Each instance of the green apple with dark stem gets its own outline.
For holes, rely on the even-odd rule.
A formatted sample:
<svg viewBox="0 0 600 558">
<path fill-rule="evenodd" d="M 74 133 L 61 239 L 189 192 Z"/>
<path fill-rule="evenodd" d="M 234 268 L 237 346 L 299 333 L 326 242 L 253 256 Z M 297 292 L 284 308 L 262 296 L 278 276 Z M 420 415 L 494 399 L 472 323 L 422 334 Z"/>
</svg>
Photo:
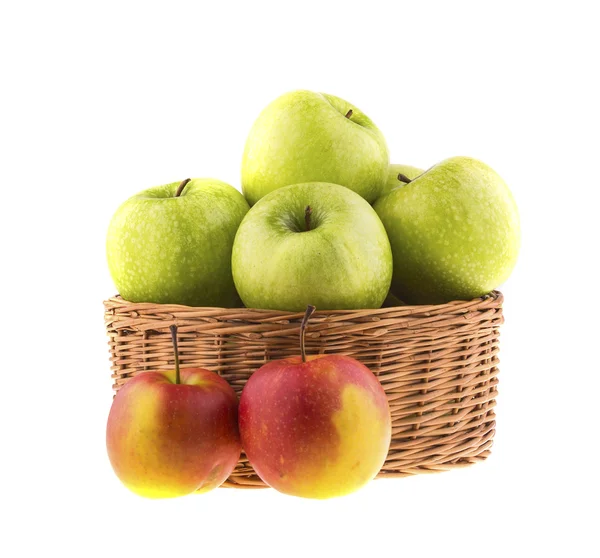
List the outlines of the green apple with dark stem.
<svg viewBox="0 0 600 558">
<path fill-rule="evenodd" d="M 307 183 L 287 186 L 272 192 L 260 200 L 247 214 L 238 230 L 233 247 L 232 268 L 236 287 L 245 305 L 249 307 L 281 310 L 300 311 L 312 304 L 323 310 L 342 309 L 379 308 L 388 293 L 392 274 L 392 258 L 390 246 L 384 227 L 370 204 L 357 194 L 340 185 L 324 183 Z"/>
<path fill-rule="evenodd" d="M 336 96 L 302 90 L 285 93 L 265 108 L 253 125 L 246 142 L 242 164 L 242 184 L 244 195 L 251 205 L 275 189 L 292 184 L 311 182 L 325 182 L 343 185 L 356 192 L 371 203 L 379 197 L 385 184 L 389 162 L 389 153 L 383 135 L 367 115 L 350 103 Z"/>
<path fill-rule="evenodd" d="M 249 208 L 241 193 L 226 183 L 213 179 L 187 179 L 182 182 L 176 182 L 148 189 L 133 196 L 119 207 L 110 222 L 106 243 L 107 258 L 110 272 L 117 289 L 124 299 L 134 302 L 170 303 L 197 306 L 233 307 L 240 304 L 234 285 L 231 269 L 231 255 L 234 238 L 238 227 Z"/>
<path fill-rule="evenodd" d="M 388 169 L 387 180 L 382 192 L 382 196 L 388 193 L 392 190 L 398 187 L 404 186 L 416 178 L 424 172 L 422 169 L 408 165 L 396 164 L 391 164 Z"/>
<path fill-rule="evenodd" d="M 374 208 L 384 224 L 392 246 L 394 270 L 391 292 L 405 303 L 427 304 L 442 303 L 454 300 L 467 300 L 484 295 L 501 285 L 509 276 L 515 266 L 520 246 L 520 227 L 517 206 L 509 189 L 500 176 L 487 165 L 475 159 L 466 157 L 453 157 L 439 163 L 403 187 L 394 189 L 375 203 Z"/>
</svg>

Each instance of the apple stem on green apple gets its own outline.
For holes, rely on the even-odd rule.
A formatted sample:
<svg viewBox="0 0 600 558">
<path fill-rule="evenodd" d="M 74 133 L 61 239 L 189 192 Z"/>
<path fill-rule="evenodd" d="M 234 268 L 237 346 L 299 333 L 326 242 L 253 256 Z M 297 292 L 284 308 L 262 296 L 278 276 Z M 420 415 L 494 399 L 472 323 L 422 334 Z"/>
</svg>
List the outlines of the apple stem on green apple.
<svg viewBox="0 0 600 558">
<path fill-rule="evenodd" d="M 403 182 L 404 183 L 408 184 L 412 181 L 407 176 L 401 173 L 399 173 L 397 177 L 399 181 Z"/>
<path fill-rule="evenodd" d="M 177 325 L 171 325 L 170 328 L 173 344 L 174 349 L 175 371 L 176 376 L 175 377 L 175 383 L 180 385 L 180 372 L 178 351 L 177 334 Z"/>
<path fill-rule="evenodd" d="M 311 231 L 310 220 L 312 212 L 312 208 L 309 204 L 305 209 L 305 219 L 306 231 Z"/>
<path fill-rule="evenodd" d="M 308 305 L 300 327 L 300 346 L 301 352 L 302 362 L 306 362 L 305 339 L 305 332 L 307 325 L 309 319 L 316 309 L 315 305 Z"/>
<path fill-rule="evenodd" d="M 350 119 L 353 114 L 353 110 L 351 109 L 346 113 L 345 117 L 349 119 Z"/>
<path fill-rule="evenodd" d="M 185 187 L 191 180 L 192 179 L 188 178 L 184 180 L 183 180 L 179 186 L 176 192 L 175 197 L 179 197 L 182 193 Z"/>
</svg>

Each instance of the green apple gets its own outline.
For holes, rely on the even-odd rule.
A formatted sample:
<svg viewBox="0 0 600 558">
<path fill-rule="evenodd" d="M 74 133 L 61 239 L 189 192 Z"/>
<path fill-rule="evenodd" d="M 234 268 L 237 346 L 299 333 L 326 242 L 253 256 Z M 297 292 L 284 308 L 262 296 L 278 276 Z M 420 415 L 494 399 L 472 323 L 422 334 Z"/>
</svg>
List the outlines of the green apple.
<svg viewBox="0 0 600 558">
<path fill-rule="evenodd" d="M 394 269 L 391 292 L 405 302 L 421 304 L 443 303 L 453 300 L 468 300 L 485 294 L 496 288 L 508 278 L 515 265 L 520 245 L 520 228 L 517 207 L 510 191 L 500 176 L 483 162 L 467 157 L 453 157 L 439 163 L 405 186 L 395 189 L 378 200 L 374 206 L 386 229 L 392 246 Z"/>
<path fill-rule="evenodd" d="M 416 178 L 424 172 L 422 169 L 408 165 L 392 164 L 388 168 L 387 180 L 382 192 L 382 196 L 388 193 L 392 190 L 398 187 L 404 186 L 412 180 Z"/>
<path fill-rule="evenodd" d="M 230 185 L 215 179 L 188 179 L 183 181 L 147 189 L 130 198 L 119 207 L 109 225 L 106 244 L 107 257 L 110 273 L 119 292 L 124 299 L 135 302 L 173 303 L 194 306 L 211 306 L 230 307 L 239 305 L 239 299 L 235 290 L 231 269 L 231 253 L 236 231 L 249 207 L 242 194 Z"/>
<path fill-rule="evenodd" d="M 246 142 L 242 164 L 242 186 L 245 197 L 251 205 L 275 189 L 292 184 L 308 182 L 325 182 L 343 185 L 354 191 L 371 203 L 379 197 L 386 181 L 389 158 L 386 142 L 380 131 L 364 113 L 348 102 L 332 95 L 302 90 L 287 93 L 277 99 L 265 108 L 253 125 Z"/>
<path fill-rule="evenodd" d="M 319 309 L 341 309 L 380 308 L 388 292 L 392 274 L 392 258 L 390 246 L 384 227 L 372 207 L 359 195 L 342 186 L 328 183 L 308 183 L 287 186 L 272 192 L 259 201 L 247 214 L 238 230 L 233 247 L 232 268 L 236 287 L 245 305 L 249 307 L 295 311 L 302 311 L 309 305 L 315 305 Z"/>
</svg>

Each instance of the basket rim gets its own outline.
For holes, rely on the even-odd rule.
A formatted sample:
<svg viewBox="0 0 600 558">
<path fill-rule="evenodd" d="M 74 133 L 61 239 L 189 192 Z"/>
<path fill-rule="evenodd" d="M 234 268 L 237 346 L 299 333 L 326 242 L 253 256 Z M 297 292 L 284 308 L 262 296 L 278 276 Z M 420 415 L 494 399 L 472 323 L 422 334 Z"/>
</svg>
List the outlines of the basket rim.
<svg viewBox="0 0 600 558">
<path fill-rule="evenodd" d="M 399 312 L 406 315 L 415 314 L 425 314 L 432 311 L 438 313 L 446 309 L 456 311 L 467 311 L 472 310 L 484 304 L 502 305 L 504 297 L 501 291 L 495 289 L 484 295 L 468 300 L 455 300 L 439 304 L 405 305 L 366 309 L 330 310 L 324 309 L 315 311 L 312 317 L 337 316 L 343 316 L 350 318 L 355 316 L 385 314 L 392 312 Z M 275 315 L 288 319 L 298 319 L 304 316 L 305 311 L 292 311 L 243 307 L 217 307 L 191 306 L 179 304 L 147 302 L 132 302 L 123 298 L 119 293 L 104 300 L 104 305 L 107 310 L 112 308 L 125 307 L 130 311 L 137 312 L 151 311 L 159 307 L 164 313 L 179 312 L 199 312 L 208 317 L 213 312 L 215 316 L 228 313 L 262 316 Z"/>
</svg>

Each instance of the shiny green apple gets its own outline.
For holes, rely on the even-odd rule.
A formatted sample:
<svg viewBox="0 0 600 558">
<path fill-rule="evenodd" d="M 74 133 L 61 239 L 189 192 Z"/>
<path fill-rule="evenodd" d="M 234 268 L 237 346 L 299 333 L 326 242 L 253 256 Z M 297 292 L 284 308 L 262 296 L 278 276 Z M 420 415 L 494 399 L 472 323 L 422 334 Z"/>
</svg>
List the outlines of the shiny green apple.
<svg viewBox="0 0 600 558">
<path fill-rule="evenodd" d="M 249 208 L 241 193 L 226 183 L 213 179 L 188 180 L 151 188 L 134 195 L 120 206 L 110 222 L 106 243 L 107 260 L 112 278 L 123 299 L 135 302 L 172 303 L 194 306 L 211 306 L 230 307 L 239 305 L 239 298 L 235 290 L 231 269 L 231 257 L 233 242 L 238 227 Z"/>
<path fill-rule="evenodd" d="M 373 209 L 361 196 L 340 185 L 325 183 L 305 183 L 280 188 L 264 197 L 250 209 L 238 230 L 233 247 L 232 268 L 235 285 L 244 303 L 247 307 L 295 311 L 302 311 L 309 305 L 315 305 L 319 310 L 339 309 L 380 308 L 388 292 L 392 274 L 392 256 L 389 241 L 382 223 Z"/>
<path fill-rule="evenodd" d="M 275 189 L 292 184 L 308 182 L 325 182 L 343 185 L 356 192 L 371 203 L 380 196 L 386 180 L 389 163 L 388 149 L 383 135 L 371 120 L 357 107 L 336 96 L 302 90 L 285 93 L 266 107 L 255 122 L 246 141 L 242 164 L 242 186 L 244 195 L 251 205 Z"/>
<path fill-rule="evenodd" d="M 520 245 L 520 230 L 518 210 L 511 192 L 500 176 L 486 164 L 468 157 L 453 157 L 439 163 L 403 187 L 394 189 L 375 203 L 374 208 L 385 226 L 392 247 L 394 270 L 391 292 L 405 303 L 427 304 L 471 299 L 485 294 L 498 287 L 508 278 L 516 263 Z"/>
</svg>

